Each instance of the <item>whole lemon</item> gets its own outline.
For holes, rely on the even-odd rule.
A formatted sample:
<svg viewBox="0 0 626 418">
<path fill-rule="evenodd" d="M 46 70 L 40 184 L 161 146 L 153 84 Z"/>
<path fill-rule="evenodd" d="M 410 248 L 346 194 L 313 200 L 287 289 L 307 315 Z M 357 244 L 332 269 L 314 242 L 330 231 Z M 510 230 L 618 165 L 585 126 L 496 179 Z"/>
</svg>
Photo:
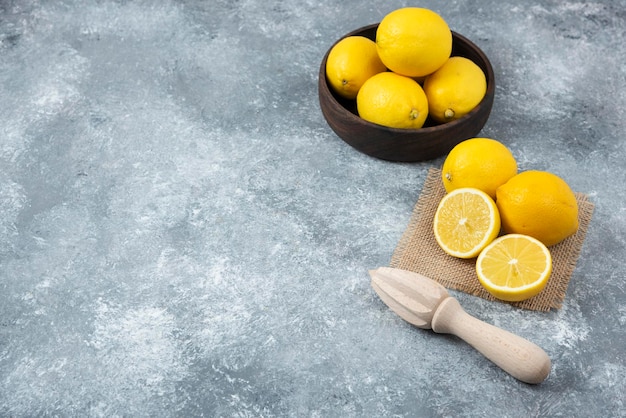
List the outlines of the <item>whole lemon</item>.
<svg viewBox="0 0 626 418">
<path fill-rule="evenodd" d="M 388 127 L 406 129 L 418 129 L 422 127 L 428 115 L 428 105 L 426 96 L 421 86 L 413 79 L 391 72 L 383 72 L 373 76 L 364 83 L 357 96 L 357 111 L 360 117 L 367 121 Z"/>
<path fill-rule="evenodd" d="M 517 174 L 517 162 L 509 149 L 503 144 L 495 139 L 485 138 L 472 138 L 461 142 L 452 149 L 444 161 L 442 168 L 442 180 L 446 193 L 459 188 L 470 187 L 482 190 L 492 198 L 496 199 L 496 189 Z"/>
<path fill-rule="evenodd" d="M 505 233 L 517 233 L 531 236 L 537 239 L 547 246 L 555 245 L 575 233 L 578 229 L 578 208 L 576 196 L 565 181 L 557 175 L 544 171 L 529 170 L 519 173 L 497 189 L 496 194 L 496 203 L 501 216 L 502 228 Z"/>
<path fill-rule="evenodd" d="M 378 56 L 375 42 L 363 36 L 349 36 L 336 43 L 331 49 L 327 58 L 326 67 L 326 77 L 334 92 L 347 99 L 355 99 L 359 89 L 367 79 L 376 74 L 388 70 Z"/>
<path fill-rule="evenodd" d="M 424 8 L 408 7 L 395 10 L 383 17 L 376 31 L 376 44 L 381 61 L 392 71 L 410 77 L 421 77 L 432 73 L 445 63 L 450 56 L 452 48 L 452 33 L 444 19 L 434 11 Z"/>
<path fill-rule="evenodd" d="M 429 114 L 435 121 L 443 123 L 457 119 L 465 115 L 475 108 L 485 96 L 487 88 L 486 76 L 480 67 L 468 58 L 457 56 L 449 58 L 440 68 L 426 78 L 424 82 L 424 89 L 429 102 Z"/>
</svg>

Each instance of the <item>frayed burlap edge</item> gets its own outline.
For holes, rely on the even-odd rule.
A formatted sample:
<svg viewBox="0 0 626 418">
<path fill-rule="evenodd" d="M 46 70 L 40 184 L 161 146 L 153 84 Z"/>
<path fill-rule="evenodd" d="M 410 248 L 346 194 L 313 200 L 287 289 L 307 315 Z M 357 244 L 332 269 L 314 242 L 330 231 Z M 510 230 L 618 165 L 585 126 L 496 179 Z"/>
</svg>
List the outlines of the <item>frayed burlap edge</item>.
<svg viewBox="0 0 626 418">
<path fill-rule="evenodd" d="M 432 222 L 439 202 L 446 192 L 441 181 L 441 170 L 431 167 L 417 202 L 414 207 L 409 223 L 392 255 L 390 266 L 420 273 L 437 281 L 447 288 L 458 290 L 489 300 L 496 301 L 479 283 L 475 270 L 475 259 L 465 260 L 452 257 L 442 251 L 436 242 L 432 229 Z M 565 298 L 569 282 L 576 265 L 595 206 L 587 198 L 585 194 L 575 192 L 579 208 L 579 228 L 577 233 L 549 249 L 553 259 L 553 271 L 546 287 L 539 295 L 521 302 L 510 303 L 511 305 L 528 310 L 545 311 L 552 309 L 560 309 Z"/>
</svg>

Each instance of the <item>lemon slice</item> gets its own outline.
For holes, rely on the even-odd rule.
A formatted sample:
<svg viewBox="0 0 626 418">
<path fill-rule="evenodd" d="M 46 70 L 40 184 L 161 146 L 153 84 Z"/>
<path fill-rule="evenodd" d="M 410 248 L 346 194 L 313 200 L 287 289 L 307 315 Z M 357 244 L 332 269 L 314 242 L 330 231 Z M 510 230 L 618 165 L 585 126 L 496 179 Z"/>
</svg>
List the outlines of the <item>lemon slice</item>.
<svg viewBox="0 0 626 418">
<path fill-rule="evenodd" d="M 495 203 L 491 197 L 481 190 L 473 188 L 459 188 L 449 193 L 440 201 L 434 217 L 433 228 L 436 241 L 446 253 L 459 258 L 474 258 L 490 243 L 496 238 L 500 230 L 500 217 Z"/>
<path fill-rule="evenodd" d="M 520 234 L 509 234 L 497 238 L 481 252 L 476 261 L 476 269 L 479 281 L 486 290 L 496 298 L 507 301 L 522 301 L 537 295 L 545 288 L 552 271 L 552 259 L 548 248 L 538 240 L 529 236 Z"/>
</svg>

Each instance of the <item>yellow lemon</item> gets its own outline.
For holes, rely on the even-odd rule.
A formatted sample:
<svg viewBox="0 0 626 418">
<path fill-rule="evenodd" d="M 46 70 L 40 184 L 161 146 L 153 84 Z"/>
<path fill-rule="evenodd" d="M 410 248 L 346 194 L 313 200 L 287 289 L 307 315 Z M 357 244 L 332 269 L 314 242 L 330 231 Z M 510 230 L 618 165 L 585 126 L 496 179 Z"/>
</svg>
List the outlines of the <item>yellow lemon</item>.
<svg viewBox="0 0 626 418">
<path fill-rule="evenodd" d="M 461 188 L 453 191 L 445 196 L 440 202 L 436 211 L 433 223 L 433 228 L 436 241 L 446 253 L 459 258 L 474 258 L 490 243 L 496 238 L 500 231 L 500 217 L 495 202 L 485 193 L 475 188 Z"/>
<path fill-rule="evenodd" d="M 359 91 L 357 97 L 357 110 L 360 117 L 370 122 L 388 127 L 406 129 L 418 129 L 422 127 L 428 115 L 428 103 L 422 88 L 415 80 L 390 72 L 383 72 L 373 76 L 366 81 Z"/>
<path fill-rule="evenodd" d="M 479 104 L 486 94 L 487 84 L 485 75 L 481 68 L 468 58 L 457 56 L 448 59 L 445 64 L 425 79 L 423 87 L 429 102 L 429 114 L 435 121 L 443 123 L 457 119 L 467 114 Z"/>
<path fill-rule="evenodd" d="M 366 80 L 375 74 L 388 70 L 380 59 L 374 41 L 362 36 L 350 36 L 341 40 L 333 46 L 329 53 L 326 64 L 326 77 L 332 88 L 339 95 L 347 99 L 355 99 L 358 91 Z"/>
<path fill-rule="evenodd" d="M 497 238 L 480 253 L 476 261 L 476 271 L 480 283 L 490 294 L 499 299 L 512 302 L 525 300 L 537 295 L 544 289 L 550 277 L 552 270 L 552 260 L 550 252 L 543 243 L 529 236 L 518 234 L 509 234 Z"/>
<path fill-rule="evenodd" d="M 519 173 L 497 189 L 496 194 L 496 202 L 502 218 L 502 228 L 504 232 L 529 235 L 537 239 L 547 246 L 555 245 L 575 233 L 578 229 L 578 206 L 575 194 L 563 179 L 554 174 L 543 171 L 530 170 Z"/>
<path fill-rule="evenodd" d="M 496 196 L 496 189 L 517 174 L 517 162 L 508 148 L 497 140 L 488 138 L 472 138 L 461 142 L 452 149 L 444 161 L 442 168 L 442 181 L 447 192 L 460 188 L 473 187 L 482 190 L 495 200 Z"/>
<path fill-rule="evenodd" d="M 443 65 L 450 56 L 452 48 L 452 34 L 447 24 L 441 16 L 435 12 L 424 8 L 408 7 L 395 10 L 386 15 L 381 21 L 376 32 L 376 43 L 379 55 L 383 63 L 392 71 L 410 77 L 418 77 L 425 76 L 433 72 Z"/>
</svg>

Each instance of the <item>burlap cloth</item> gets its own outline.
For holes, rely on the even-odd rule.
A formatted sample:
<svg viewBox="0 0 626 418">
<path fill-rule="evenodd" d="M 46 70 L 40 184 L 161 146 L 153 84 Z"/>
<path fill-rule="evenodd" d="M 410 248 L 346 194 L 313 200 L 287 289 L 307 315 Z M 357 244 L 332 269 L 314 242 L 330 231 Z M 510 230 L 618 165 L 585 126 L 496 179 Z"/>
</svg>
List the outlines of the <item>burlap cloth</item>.
<svg viewBox="0 0 626 418">
<path fill-rule="evenodd" d="M 493 301 L 497 300 L 480 285 L 475 272 L 475 259 L 465 260 L 452 257 L 442 251 L 435 240 L 432 228 L 432 224 L 438 204 L 445 194 L 445 190 L 441 181 L 441 173 L 439 169 L 431 168 L 410 219 L 409 223 L 394 252 L 390 263 L 391 267 L 417 272 L 433 279 L 448 288 L 457 290 Z M 540 294 L 524 301 L 510 304 L 520 308 L 539 311 L 548 311 L 552 309 L 560 309 L 564 300 L 570 278 L 574 270 L 594 208 L 594 204 L 587 200 L 587 195 L 575 192 L 579 207 L 579 232 L 549 249 L 553 259 L 553 271 L 546 287 Z"/>
</svg>

